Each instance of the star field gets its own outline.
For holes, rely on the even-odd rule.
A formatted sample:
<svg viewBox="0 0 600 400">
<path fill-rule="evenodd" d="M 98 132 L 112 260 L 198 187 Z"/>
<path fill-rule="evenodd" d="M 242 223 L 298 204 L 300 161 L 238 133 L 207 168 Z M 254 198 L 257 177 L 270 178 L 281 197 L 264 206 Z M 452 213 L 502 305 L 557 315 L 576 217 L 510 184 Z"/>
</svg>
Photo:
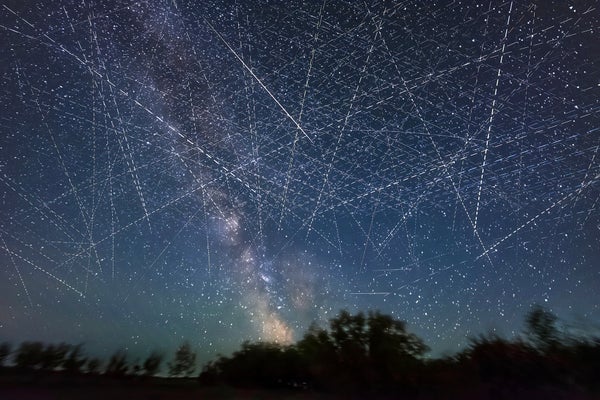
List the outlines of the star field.
<svg viewBox="0 0 600 400">
<path fill-rule="evenodd" d="M 244 339 L 292 342 L 314 321 L 324 322 L 342 308 L 353 310 L 379 309 L 403 320 L 438 353 L 460 349 L 468 336 L 492 329 L 509 336 L 519 332 L 523 315 L 533 303 L 543 304 L 561 317 L 597 326 L 600 321 L 600 154 L 600 10 L 594 1 L 419 2 L 415 1 L 297 1 L 101 1 L 3 1 L 0 12 L 0 337 L 14 341 L 29 339 L 83 341 L 92 352 L 124 346 L 140 356 L 155 347 L 170 350 L 187 337 L 205 358 L 236 348 Z"/>
</svg>

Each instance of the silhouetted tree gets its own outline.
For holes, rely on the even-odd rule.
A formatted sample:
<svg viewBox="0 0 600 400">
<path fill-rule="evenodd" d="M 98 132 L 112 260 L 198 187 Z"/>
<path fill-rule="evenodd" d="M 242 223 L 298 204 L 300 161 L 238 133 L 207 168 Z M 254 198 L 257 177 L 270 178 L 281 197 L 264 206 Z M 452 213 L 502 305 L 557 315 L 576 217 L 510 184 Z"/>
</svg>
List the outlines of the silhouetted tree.
<svg viewBox="0 0 600 400">
<path fill-rule="evenodd" d="M 338 357 L 336 349 L 332 339 L 326 330 L 313 323 L 300 341 L 295 345 L 302 360 L 307 373 L 310 377 L 312 385 L 318 388 L 325 388 L 332 384 L 331 380 L 338 371 Z"/>
<path fill-rule="evenodd" d="M 352 390 L 358 387 L 364 386 L 369 379 L 370 381 L 368 360 L 367 329 L 366 318 L 362 312 L 352 315 L 344 309 L 336 317 L 331 319 L 329 324 L 330 328 L 329 335 L 336 352 L 336 372 L 334 385 Z"/>
<path fill-rule="evenodd" d="M 163 354 L 157 351 L 153 351 L 145 360 L 142 367 L 143 369 L 143 375 L 148 376 L 152 376 L 156 374 L 160 369 L 164 356 Z"/>
<path fill-rule="evenodd" d="M 28 369 L 32 369 L 39 368 L 42 364 L 44 353 L 44 345 L 40 342 L 26 342 L 21 343 L 18 349 L 14 360 L 15 364 L 18 368 Z"/>
<path fill-rule="evenodd" d="M 42 353 L 41 368 L 47 370 L 53 370 L 64 364 L 65 358 L 71 347 L 65 343 L 61 343 L 57 345 L 50 344 L 46 346 Z"/>
<path fill-rule="evenodd" d="M 108 362 L 105 372 L 105 374 L 110 376 L 117 377 L 122 377 L 128 374 L 127 353 L 123 350 L 118 350 L 112 354 Z"/>
<path fill-rule="evenodd" d="M 330 320 L 328 331 L 313 324 L 296 347 L 310 374 L 312 382 L 318 387 L 345 387 L 351 390 L 356 387 L 383 386 L 390 384 L 408 383 L 416 379 L 417 369 L 422 363 L 420 359 L 429 349 L 422 340 L 415 335 L 407 332 L 405 322 L 396 320 L 392 317 L 378 312 L 369 312 L 367 317 L 362 313 L 353 315 L 343 310 L 334 318 Z"/>
<path fill-rule="evenodd" d="M 180 345 L 176 351 L 173 361 L 168 363 L 169 371 L 169 375 L 175 377 L 189 376 L 194 372 L 195 368 L 196 355 L 194 351 L 193 351 L 189 342 L 185 341 Z"/>
<path fill-rule="evenodd" d="M 368 329 L 366 336 L 366 343 L 368 350 L 368 354 L 374 380 L 383 383 L 395 381 L 401 381 L 405 384 L 415 379 L 416 368 L 420 359 L 429 349 L 421 339 L 415 335 L 406 331 L 406 323 L 376 311 L 369 313 L 367 321 Z"/>
<path fill-rule="evenodd" d="M 11 344 L 7 342 L 4 342 L 0 344 L 0 367 L 4 366 L 8 357 L 11 353 Z"/>
<path fill-rule="evenodd" d="M 63 363 L 63 367 L 66 372 L 75 374 L 81 372 L 82 367 L 86 364 L 87 360 L 82 353 L 82 344 L 76 345 L 71 347 Z"/>
<path fill-rule="evenodd" d="M 205 382 L 215 371 L 227 383 L 239 386 L 257 386 L 270 388 L 279 387 L 286 387 L 298 385 L 302 381 L 301 374 L 303 369 L 300 365 L 300 358 L 296 349 L 292 346 L 283 346 L 276 343 L 260 342 L 256 343 L 244 342 L 240 350 L 235 352 L 230 358 L 221 357 L 214 363 L 212 371 L 205 367 L 202 378 Z"/>
<path fill-rule="evenodd" d="M 399 357 L 414 358 L 419 358 L 429 351 L 429 347 L 417 335 L 406 332 L 406 322 L 393 319 L 390 315 L 381 314 L 379 311 L 369 312 L 367 323 L 368 327 L 367 342 L 369 349 L 369 354 L 372 359 L 376 359 L 384 353 L 394 354 Z"/>
<path fill-rule="evenodd" d="M 545 352 L 557 347 L 560 342 L 560 336 L 559 331 L 556 325 L 557 319 L 556 315 L 555 315 L 541 306 L 535 304 L 531 311 L 526 316 L 526 333 L 529 339 L 538 350 Z"/>
<path fill-rule="evenodd" d="M 85 369 L 86 373 L 95 375 L 99 373 L 101 365 L 101 360 L 97 358 L 91 358 L 87 360 L 85 367 Z"/>
<path fill-rule="evenodd" d="M 468 351 L 468 357 L 477 372 L 480 379 L 485 382 L 495 382 L 503 384 L 512 383 L 521 383 L 527 381 L 533 381 L 540 372 L 537 368 L 539 357 L 527 344 L 521 341 L 509 341 L 492 333 L 487 335 L 481 335 L 475 338 L 470 338 L 470 345 Z"/>
<path fill-rule="evenodd" d="M 368 355 L 367 342 L 367 330 L 366 319 L 363 313 L 352 315 L 343 309 L 338 316 L 330 320 L 330 334 L 338 353 L 339 361 L 354 366 L 355 371 L 361 366 L 365 364 Z"/>
</svg>

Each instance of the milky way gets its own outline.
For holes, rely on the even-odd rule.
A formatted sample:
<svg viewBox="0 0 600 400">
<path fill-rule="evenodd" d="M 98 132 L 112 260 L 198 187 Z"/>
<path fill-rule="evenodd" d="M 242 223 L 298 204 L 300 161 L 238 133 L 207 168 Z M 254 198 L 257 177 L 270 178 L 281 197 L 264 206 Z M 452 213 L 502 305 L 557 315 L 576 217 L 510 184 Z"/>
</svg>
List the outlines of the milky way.
<svg viewBox="0 0 600 400">
<path fill-rule="evenodd" d="M 491 330 L 510 336 L 520 331 L 522 316 L 534 302 L 542 304 L 566 319 L 591 329 L 600 323 L 600 154 L 600 11 L 594 1 L 419 2 L 415 1 L 198 2 L 177 0 L 135 1 L 14 1 L 4 1 L 0 10 L 0 339 L 85 342 L 91 351 L 107 351 L 122 346 L 141 356 L 155 347 L 168 350 L 188 338 L 205 358 L 234 349 L 244 340 L 267 340 L 287 343 L 299 338 L 311 321 L 324 322 L 342 308 L 357 310 L 379 309 L 403 320 L 438 353 L 460 349 L 468 336 Z"/>
</svg>

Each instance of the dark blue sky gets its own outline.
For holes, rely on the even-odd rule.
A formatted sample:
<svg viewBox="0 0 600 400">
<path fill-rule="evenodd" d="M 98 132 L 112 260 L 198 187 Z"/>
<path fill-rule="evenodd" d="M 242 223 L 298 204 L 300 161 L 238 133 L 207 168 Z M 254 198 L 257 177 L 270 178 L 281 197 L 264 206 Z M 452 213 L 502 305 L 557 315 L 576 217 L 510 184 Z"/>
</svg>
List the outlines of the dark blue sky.
<svg viewBox="0 0 600 400">
<path fill-rule="evenodd" d="M 106 352 L 122 346 L 141 357 L 155 347 L 169 350 L 186 337 L 206 359 L 219 352 L 228 352 L 245 340 L 293 341 L 314 321 L 324 323 L 340 309 L 358 310 L 378 309 L 407 321 L 411 330 L 423 337 L 437 354 L 459 350 L 468 336 L 492 330 L 508 336 L 520 332 L 523 315 L 533 303 L 541 303 L 578 328 L 593 330 L 600 324 L 600 131 L 600 13 L 594 1 L 421 2 L 417 1 L 194 2 L 190 1 L 3 1 L 0 16 L 0 339 L 85 342 L 91 352 Z"/>
</svg>

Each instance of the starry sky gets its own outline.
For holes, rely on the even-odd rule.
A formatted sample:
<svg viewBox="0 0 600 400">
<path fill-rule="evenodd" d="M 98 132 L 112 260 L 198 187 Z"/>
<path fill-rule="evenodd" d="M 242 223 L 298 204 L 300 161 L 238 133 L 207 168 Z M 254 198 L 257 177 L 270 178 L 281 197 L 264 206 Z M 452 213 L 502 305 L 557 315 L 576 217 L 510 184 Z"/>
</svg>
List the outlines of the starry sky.
<svg viewBox="0 0 600 400">
<path fill-rule="evenodd" d="M 523 316 L 534 302 L 542 304 L 576 327 L 595 330 L 600 324 L 600 12 L 596 1 L 318 1 L 62 0 L 58 1 L 3 0 L 0 7 L 0 339 L 84 342 L 88 351 L 102 354 L 123 346 L 139 357 L 156 348 L 170 351 L 187 338 L 204 361 L 237 348 L 243 340 L 295 341 L 312 321 L 325 322 L 343 308 L 353 311 L 377 309 L 403 320 L 431 346 L 433 356 L 465 347 L 466 337 L 492 330 L 509 337 L 521 331 Z"/>
</svg>

